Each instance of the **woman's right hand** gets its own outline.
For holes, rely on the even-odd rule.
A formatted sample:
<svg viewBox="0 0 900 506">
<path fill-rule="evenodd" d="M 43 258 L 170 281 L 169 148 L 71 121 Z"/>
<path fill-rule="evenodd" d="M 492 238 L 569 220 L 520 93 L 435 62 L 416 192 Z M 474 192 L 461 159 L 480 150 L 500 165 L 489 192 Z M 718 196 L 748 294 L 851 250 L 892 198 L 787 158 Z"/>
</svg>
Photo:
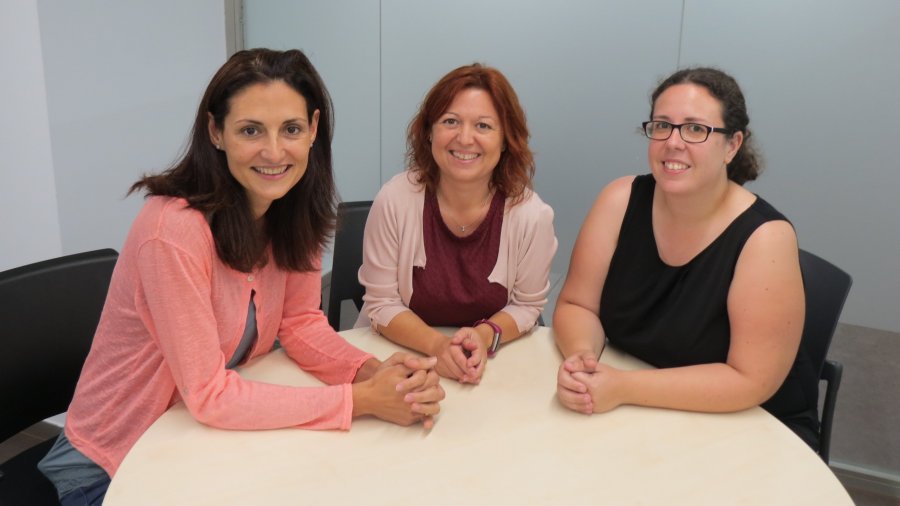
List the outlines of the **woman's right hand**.
<svg viewBox="0 0 900 506">
<path fill-rule="evenodd" d="M 574 375 L 577 373 L 590 375 L 594 373 L 599 365 L 596 355 L 590 351 L 580 351 L 572 354 L 561 364 L 558 371 L 557 386 L 557 395 L 560 402 L 564 407 L 580 413 L 591 414 L 594 409 L 593 400 L 586 383 L 578 380 Z"/>
</svg>

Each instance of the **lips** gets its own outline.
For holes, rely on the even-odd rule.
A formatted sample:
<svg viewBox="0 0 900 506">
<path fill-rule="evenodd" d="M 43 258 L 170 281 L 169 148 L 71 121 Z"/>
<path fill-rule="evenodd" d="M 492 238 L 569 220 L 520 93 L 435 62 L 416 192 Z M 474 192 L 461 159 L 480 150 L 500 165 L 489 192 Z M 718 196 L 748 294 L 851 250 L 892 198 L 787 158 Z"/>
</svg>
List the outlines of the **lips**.
<svg viewBox="0 0 900 506">
<path fill-rule="evenodd" d="M 250 167 L 255 171 L 261 174 L 273 176 L 282 174 L 288 170 L 292 166 L 288 165 L 283 166 L 275 167 L 264 167 L 256 166 Z"/>
<path fill-rule="evenodd" d="M 687 169 L 690 167 L 686 164 L 677 162 L 666 161 L 668 162 L 663 162 L 664 167 L 668 170 L 677 171 L 682 171 Z"/>
<path fill-rule="evenodd" d="M 453 157 L 460 160 L 465 161 L 469 161 L 477 158 L 481 155 L 477 153 L 463 153 L 451 150 L 450 152 Z"/>
</svg>

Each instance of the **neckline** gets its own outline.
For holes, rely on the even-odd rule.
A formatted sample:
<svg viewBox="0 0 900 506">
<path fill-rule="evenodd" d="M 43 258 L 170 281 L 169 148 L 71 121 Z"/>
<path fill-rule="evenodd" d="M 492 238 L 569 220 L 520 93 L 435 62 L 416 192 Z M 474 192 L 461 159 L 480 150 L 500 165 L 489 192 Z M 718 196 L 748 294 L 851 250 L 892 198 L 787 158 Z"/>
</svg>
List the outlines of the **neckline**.
<svg viewBox="0 0 900 506">
<path fill-rule="evenodd" d="M 696 254 L 682 264 L 678 265 L 673 265 L 663 260 L 659 248 L 653 223 L 653 209 L 652 200 L 655 193 L 655 184 L 652 193 L 651 191 L 650 213 L 649 213 L 651 236 L 657 259 L 664 267 L 672 269 L 681 269 L 686 267 L 693 263 L 703 256 L 726 236 L 736 225 L 738 221 L 752 210 L 758 206 L 761 201 L 760 197 L 754 193 L 754 199 L 749 206 L 748 206 L 731 220 L 725 228 L 711 241 Z"/>
<path fill-rule="evenodd" d="M 468 241 L 481 235 L 486 226 L 493 218 L 497 206 L 498 200 L 501 202 L 505 201 L 505 197 L 500 194 L 502 193 L 498 190 L 491 196 L 487 211 L 484 217 L 478 225 L 472 228 L 469 234 L 462 236 L 456 234 L 452 228 L 447 225 L 441 213 L 436 192 L 430 191 L 427 192 L 427 197 L 432 208 L 433 216 L 438 225 L 442 231 L 455 240 L 460 241 Z"/>
</svg>

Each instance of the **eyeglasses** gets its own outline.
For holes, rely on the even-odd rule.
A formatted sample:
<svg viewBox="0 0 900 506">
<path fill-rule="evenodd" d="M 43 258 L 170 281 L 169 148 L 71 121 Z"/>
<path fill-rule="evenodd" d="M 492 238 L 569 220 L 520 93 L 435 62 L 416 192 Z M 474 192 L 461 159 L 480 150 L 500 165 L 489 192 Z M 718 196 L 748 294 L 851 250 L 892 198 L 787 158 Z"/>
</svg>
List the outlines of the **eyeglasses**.
<svg viewBox="0 0 900 506">
<path fill-rule="evenodd" d="M 682 140 L 687 143 L 701 143 L 706 141 L 710 133 L 715 132 L 731 135 L 735 133 L 735 130 L 726 128 L 712 127 L 696 123 L 673 124 L 665 121 L 654 120 L 656 121 L 647 121 L 642 123 L 643 131 L 646 136 L 653 140 L 664 140 L 669 139 L 675 129 L 678 129 Z"/>
</svg>

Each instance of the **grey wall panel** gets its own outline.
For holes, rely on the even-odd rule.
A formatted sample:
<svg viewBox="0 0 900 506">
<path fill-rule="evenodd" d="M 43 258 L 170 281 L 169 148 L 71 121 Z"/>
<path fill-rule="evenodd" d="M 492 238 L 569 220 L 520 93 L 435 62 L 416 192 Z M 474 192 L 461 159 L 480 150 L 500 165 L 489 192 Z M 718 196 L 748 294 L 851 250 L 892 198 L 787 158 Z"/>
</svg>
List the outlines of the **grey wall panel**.
<svg viewBox="0 0 900 506">
<path fill-rule="evenodd" d="M 575 238 L 586 213 L 601 188 L 617 176 L 646 172 L 645 142 L 636 128 L 648 113 L 647 94 L 660 73 L 676 67 L 681 4 L 665 0 L 633 2 L 566 1 L 552 4 L 531 0 L 492 1 L 458 0 L 450 10 L 431 2 L 388 0 L 382 1 L 382 102 L 383 173 L 387 176 L 402 170 L 406 127 L 428 90 L 440 77 L 457 66 L 478 61 L 497 67 L 509 78 L 525 108 L 537 162 L 536 191 L 555 209 L 559 251 L 554 263 L 554 272 L 565 272 Z"/>
<path fill-rule="evenodd" d="M 802 245 L 851 271 L 856 283 L 843 318 L 849 323 L 900 331 L 900 267 L 893 252 L 900 248 L 900 214 L 895 199 L 900 173 L 890 169 L 896 141 L 892 124 L 900 113 L 894 89 L 900 75 L 900 60 L 894 56 L 900 39 L 893 27 L 900 23 L 900 4 L 892 0 L 723 2 L 708 0 L 618 2 L 573 0 L 551 3 L 533 0 L 457 1 L 450 10 L 443 2 L 403 0 L 320 2 L 247 1 L 248 45 L 301 46 L 309 51 L 333 92 L 338 112 L 338 130 L 335 145 L 339 187 L 346 198 L 369 198 L 380 183 L 404 168 L 405 130 L 425 93 L 440 76 L 457 66 L 479 60 L 499 68 L 511 79 L 527 111 L 538 164 L 536 189 L 556 210 L 560 246 L 553 272 L 563 272 L 585 212 L 601 187 L 619 175 L 646 172 L 645 142 L 636 131 L 648 111 L 648 95 L 656 81 L 680 65 L 697 64 L 717 65 L 736 75 L 746 92 L 756 139 L 762 148 L 769 170 L 750 187 L 784 211 L 796 225 Z"/>
<path fill-rule="evenodd" d="M 838 264 L 854 277 L 854 286 L 843 314 L 844 322 L 896 331 L 900 330 L 900 259 L 900 206 L 897 202 L 900 174 L 896 167 L 898 138 L 896 125 L 900 110 L 896 84 L 900 79 L 900 58 L 896 57 L 900 39 L 896 27 L 900 22 L 900 3 L 892 0 L 863 0 L 858 2 L 761 0 L 754 2 L 720 2 L 712 0 L 686 0 L 682 64 L 714 64 L 733 73 L 744 88 L 751 116 L 751 127 L 767 161 L 767 172 L 748 188 L 763 195 L 794 222 L 802 246 Z"/>
<path fill-rule="evenodd" d="M 245 47 L 268 47 L 276 49 L 298 48 L 304 51 L 319 71 L 331 94 L 335 108 L 335 136 L 333 144 L 336 179 L 341 197 L 347 201 L 372 199 L 380 186 L 380 132 L 379 3 L 369 0 L 344 0 L 336 2 L 311 2 L 246 0 L 244 8 L 245 24 Z"/>
<path fill-rule="evenodd" d="M 142 173 L 164 169 L 175 160 L 190 131 L 199 99 L 212 73 L 225 59 L 224 17 L 222 0 L 183 2 L 176 0 L 132 2 L 39 0 L 38 4 L 57 194 L 63 253 L 108 247 L 119 249 L 143 200 L 136 197 L 122 200 L 128 188 Z"/>
<path fill-rule="evenodd" d="M 247 0 L 245 4 L 245 46 L 300 47 L 309 53 L 332 92 L 338 113 L 335 153 L 339 189 L 346 200 L 370 198 L 381 183 L 404 168 L 406 127 L 429 88 L 444 74 L 457 66 L 478 61 L 497 67 L 509 77 L 527 111 L 537 163 L 536 189 L 555 210 L 560 247 L 553 271 L 564 272 L 583 217 L 602 186 L 617 176 L 646 171 L 645 142 L 637 133 L 637 126 L 647 114 L 647 93 L 659 76 L 676 66 L 682 5 L 665 0 L 618 2 L 569 1 L 552 8 L 542 1 L 461 1 L 448 10 L 439 2 L 388 0 L 377 3 L 362 0 L 330 3 Z"/>
<path fill-rule="evenodd" d="M 0 173 L 2 180 L 0 187 L 0 232 L 3 236 L 0 242 L 0 271 L 61 255 L 60 227 L 58 217 L 49 123 L 47 111 L 44 69 L 42 65 L 40 32 L 37 8 L 33 2 L 18 1 L 4 3 L 0 8 L 0 60 L 5 71 L 0 83 L 0 103 L 5 119 L 0 125 Z"/>
</svg>

